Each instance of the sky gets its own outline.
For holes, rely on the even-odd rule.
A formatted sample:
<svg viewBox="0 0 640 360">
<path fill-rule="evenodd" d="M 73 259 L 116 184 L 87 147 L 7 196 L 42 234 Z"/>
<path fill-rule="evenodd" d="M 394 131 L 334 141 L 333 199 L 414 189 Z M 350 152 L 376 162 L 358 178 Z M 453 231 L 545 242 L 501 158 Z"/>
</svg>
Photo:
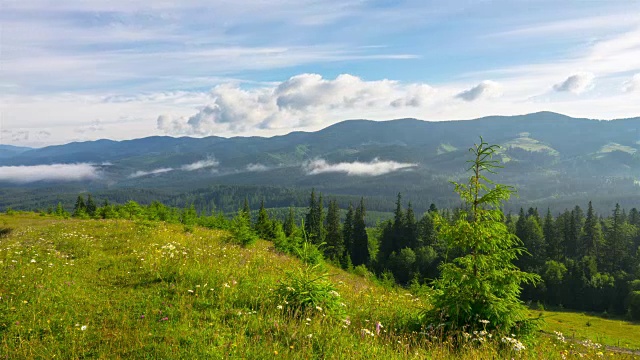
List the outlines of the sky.
<svg viewBox="0 0 640 360">
<path fill-rule="evenodd" d="M 156 135 L 183 136 L 272 136 L 299 130 L 314 131 L 347 119 L 385 120 L 410 117 L 432 121 L 468 119 L 491 115 L 513 115 L 549 110 L 576 117 L 608 119 L 640 117 L 640 1 L 592 0 L 492 0 L 323 0 L 143 0 L 0 0 L 0 144 L 36 147 L 105 138 L 120 140 Z"/>
</svg>

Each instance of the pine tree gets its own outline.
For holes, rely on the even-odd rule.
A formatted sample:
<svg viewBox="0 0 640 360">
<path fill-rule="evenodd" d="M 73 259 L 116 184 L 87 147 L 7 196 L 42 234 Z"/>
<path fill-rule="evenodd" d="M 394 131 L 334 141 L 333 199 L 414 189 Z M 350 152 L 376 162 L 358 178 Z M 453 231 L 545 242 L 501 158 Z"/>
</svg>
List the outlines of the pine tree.
<svg viewBox="0 0 640 360">
<path fill-rule="evenodd" d="M 91 194 L 88 194 L 86 206 L 86 210 L 89 216 L 91 217 L 95 217 L 96 215 L 97 206 L 96 205 L 93 199 Z"/>
<path fill-rule="evenodd" d="M 397 196 L 396 209 L 394 215 L 394 219 L 391 237 L 391 252 L 398 252 L 401 248 L 406 247 L 405 242 L 403 238 L 404 232 L 404 222 L 405 218 L 401 202 L 402 195 L 399 192 Z"/>
<path fill-rule="evenodd" d="M 576 205 L 574 209 L 571 212 L 569 224 L 568 239 L 566 243 L 567 248 L 568 252 L 572 258 L 578 258 L 579 253 L 580 241 L 582 236 L 582 232 L 584 221 L 584 213 L 580 207 Z"/>
<path fill-rule="evenodd" d="M 420 245 L 418 237 L 418 228 L 411 202 L 409 201 L 407 211 L 405 217 L 404 224 L 403 239 L 404 247 L 408 247 L 412 249 L 417 249 Z"/>
<path fill-rule="evenodd" d="M 628 255 L 628 240 L 629 240 L 621 210 L 620 205 L 616 204 L 615 208 L 611 217 L 606 240 L 607 249 L 606 256 L 608 263 L 606 267 L 607 271 L 613 274 L 617 271 L 622 269 Z"/>
<path fill-rule="evenodd" d="M 86 205 L 82 196 L 83 195 L 78 195 L 74 208 L 73 215 L 71 216 L 76 217 L 81 217 L 87 214 L 87 210 Z"/>
<path fill-rule="evenodd" d="M 360 204 L 355 211 L 353 225 L 353 244 L 351 258 L 354 266 L 363 265 L 367 265 L 370 259 L 370 255 L 368 247 L 368 236 L 366 230 L 366 225 L 365 220 L 366 212 L 363 198 L 361 198 Z"/>
<path fill-rule="evenodd" d="M 244 215 L 249 221 L 250 224 L 251 222 L 251 211 L 248 199 L 249 198 L 245 197 L 243 206 L 242 211 L 242 212 Z"/>
<path fill-rule="evenodd" d="M 431 203 L 429 208 L 428 211 L 430 213 L 438 212 L 438 210 L 435 204 L 433 203 Z"/>
<path fill-rule="evenodd" d="M 345 220 L 343 227 L 343 242 L 344 244 L 343 267 L 346 268 L 348 263 L 352 265 L 351 255 L 353 251 L 353 234 L 354 214 L 354 210 L 353 206 L 350 202 L 346 215 Z"/>
<path fill-rule="evenodd" d="M 263 239 L 268 239 L 273 240 L 273 228 L 272 223 L 266 210 L 264 206 L 264 200 L 262 200 L 255 226 L 254 227 L 257 236 Z"/>
<path fill-rule="evenodd" d="M 582 238 L 579 257 L 588 256 L 592 256 L 598 258 L 599 253 L 599 249 L 602 245 L 603 237 L 600 223 L 594 211 L 591 200 L 589 201 L 587 214 L 582 233 Z"/>
<path fill-rule="evenodd" d="M 290 206 L 288 216 L 287 216 L 283 225 L 283 229 L 286 236 L 286 237 L 290 237 L 296 232 L 297 228 L 295 220 L 295 215 L 293 207 Z"/>
<path fill-rule="evenodd" d="M 325 256 L 329 259 L 335 261 L 340 259 L 344 252 L 344 248 L 343 233 L 340 228 L 340 220 L 339 209 L 336 200 L 329 201 L 328 211 L 326 221 L 326 235 L 325 242 L 326 240 Z"/>
<path fill-rule="evenodd" d="M 321 244 L 324 240 L 324 219 L 322 198 L 322 194 L 316 199 L 315 189 L 312 189 L 310 197 L 308 212 L 305 219 L 305 230 L 312 243 L 317 244 Z"/>
<path fill-rule="evenodd" d="M 554 219 L 549 208 L 548 207 L 547 213 L 544 220 L 543 231 L 547 248 L 546 252 L 549 259 L 556 261 L 561 261 L 563 257 L 563 252 L 561 238 L 558 234 L 555 227 Z"/>
<path fill-rule="evenodd" d="M 435 293 L 432 297 L 433 310 L 428 311 L 428 321 L 444 322 L 447 330 L 454 332 L 486 328 L 479 321 L 488 320 L 486 327 L 508 334 L 516 329 L 518 324 L 526 320 L 526 309 L 520 300 L 521 284 L 538 282 L 540 277 L 519 270 L 512 262 L 524 251 L 518 238 L 509 231 L 504 221 L 504 215 L 500 209 L 503 202 L 509 199 L 514 190 L 508 186 L 493 183 L 485 177 L 485 173 L 494 173 L 494 169 L 498 167 L 498 161 L 492 159 L 498 146 L 485 143 L 481 137 L 481 143 L 470 149 L 474 155 L 471 168 L 472 174 L 467 184 L 455 183 L 455 190 L 467 205 L 467 210 L 462 210 L 452 223 L 437 215 L 435 221 L 439 230 L 439 235 L 450 247 L 458 250 L 462 255 L 440 266 L 441 274 L 434 284 Z"/>
</svg>

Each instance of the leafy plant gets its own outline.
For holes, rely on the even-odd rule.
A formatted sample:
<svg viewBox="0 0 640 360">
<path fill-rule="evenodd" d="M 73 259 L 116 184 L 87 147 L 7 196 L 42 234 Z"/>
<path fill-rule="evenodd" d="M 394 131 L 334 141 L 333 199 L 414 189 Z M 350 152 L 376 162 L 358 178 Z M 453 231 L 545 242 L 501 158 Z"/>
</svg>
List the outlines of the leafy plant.
<svg viewBox="0 0 640 360">
<path fill-rule="evenodd" d="M 306 264 L 296 270 L 287 272 L 284 280 L 279 283 L 275 292 L 278 303 L 284 308 L 288 309 L 293 316 L 310 316 L 315 314 L 319 315 L 327 313 L 335 315 L 343 313 L 342 306 L 339 295 L 335 287 L 328 279 L 329 273 L 323 270 L 322 264 Z"/>
<path fill-rule="evenodd" d="M 446 332 L 468 331 L 486 328 L 507 334 L 521 330 L 531 331 L 532 326 L 527 319 L 524 305 L 519 299 L 522 283 L 538 283 L 540 276 L 521 271 L 512 262 L 525 253 L 520 240 L 510 232 L 504 222 L 504 215 L 499 207 L 515 192 L 512 187 L 494 183 L 485 176 L 486 172 L 495 174 L 494 169 L 501 167 L 492 158 L 499 146 L 486 144 L 481 138 L 479 143 L 469 150 L 474 155 L 469 169 L 472 173 L 467 183 L 453 183 L 457 192 L 465 204 L 465 209 L 459 211 L 453 221 L 449 221 L 437 213 L 432 214 L 441 239 L 445 241 L 449 249 L 462 255 L 440 265 L 441 275 L 434 283 L 433 308 L 425 313 L 427 322 L 444 324 Z"/>
</svg>

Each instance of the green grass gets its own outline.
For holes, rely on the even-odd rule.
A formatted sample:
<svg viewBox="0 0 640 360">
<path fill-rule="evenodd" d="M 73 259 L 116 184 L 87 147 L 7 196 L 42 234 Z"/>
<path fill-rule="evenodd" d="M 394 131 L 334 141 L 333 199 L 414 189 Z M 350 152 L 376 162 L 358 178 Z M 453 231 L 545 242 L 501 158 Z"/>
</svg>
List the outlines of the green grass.
<svg viewBox="0 0 640 360">
<path fill-rule="evenodd" d="M 448 143 L 443 143 L 439 145 L 437 149 L 437 154 L 439 155 L 444 154 L 455 151 L 458 149 L 452 145 Z"/>
<path fill-rule="evenodd" d="M 609 143 L 601 148 L 598 153 L 610 153 L 616 151 L 624 152 L 632 155 L 636 153 L 637 151 L 638 150 L 632 147 L 623 145 L 616 143 Z"/>
<path fill-rule="evenodd" d="M 583 340 L 588 339 L 592 341 L 606 345 L 626 348 L 640 350 L 640 324 L 621 320 L 609 319 L 578 312 L 533 311 L 532 310 L 531 316 L 538 316 L 541 314 L 545 321 L 543 326 L 543 330 L 550 333 L 558 331 L 569 337 L 579 340 Z"/>
<path fill-rule="evenodd" d="M 551 155 L 556 156 L 558 155 L 558 151 L 542 143 L 535 139 L 527 137 L 519 137 L 504 144 L 503 146 L 506 148 L 517 148 L 533 152 L 545 152 Z"/>
<path fill-rule="evenodd" d="M 278 283 L 286 278 L 285 271 L 301 268 L 299 260 L 275 252 L 270 242 L 259 241 L 247 249 L 224 242 L 228 233 L 198 228 L 186 233 L 183 226 L 118 220 L 65 220 L 28 214 L 0 215 L 0 228 L 9 229 L 0 239 L 0 359 L 210 359 L 233 358 L 258 359 L 275 358 L 300 359 L 428 359 L 484 359 L 507 358 L 543 359 L 563 358 L 561 353 L 597 357 L 597 350 L 574 347 L 543 336 L 521 353 L 516 353 L 494 341 L 465 343 L 457 351 L 448 339 L 440 340 L 414 327 L 419 314 L 428 304 L 428 297 L 414 296 L 404 289 L 380 285 L 373 281 L 329 266 L 330 280 L 338 291 L 345 310 L 340 316 L 332 316 L 318 310 L 301 316 L 292 316 L 274 295 Z M 384 325 L 380 334 L 375 334 L 376 321 Z"/>
</svg>

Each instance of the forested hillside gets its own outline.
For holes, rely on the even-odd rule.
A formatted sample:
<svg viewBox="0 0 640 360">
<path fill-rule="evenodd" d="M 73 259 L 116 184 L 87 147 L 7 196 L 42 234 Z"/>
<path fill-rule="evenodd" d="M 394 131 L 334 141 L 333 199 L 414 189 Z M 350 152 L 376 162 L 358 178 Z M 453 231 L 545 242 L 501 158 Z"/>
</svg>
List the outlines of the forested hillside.
<svg viewBox="0 0 640 360">
<path fill-rule="evenodd" d="M 449 181 L 458 181 L 464 173 L 468 145 L 483 135 L 488 142 L 502 145 L 498 158 L 506 166 L 496 180 L 517 186 L 519 197 L 506 204 L 506 211 L 517 212 L 520 207 L 550 208 L 554 214 L 589 199 L 598 212 L 606 212 L 617 203 L 630 210 L 640 200 L 640 119 L 627 119 L 604 121 L 572 118 L 554 113 L 542 112 L 522 116 L 490 117 L 473 120 L 434 122 L 406 119 L 379 122 L 363 120 L 345 121 L 316 132 L 298 132 L 270 138 L 250 137 L 223 138 L 219 137 L 191 138 L 154 137 L 124 141 L 100 140 L 34 149 L 23 149 L 0 156 L 0 190 L 4 195 L 0 200 L 0 208 L 43 208 L 71 200 L 80 192 L 90 192 L 98 197 L 118 201 L 127 198 L 146 204 L 156 199 L 178 207 L 193 203 L 198 210 L 234 211 L 246 196 L 254 206 L 264 199 L 268 208 L 304 205 L 306 195 L 312 188 L 335 197 L 343 208 L 361 196 L 367 197 L 371 211 L 393 212 L 397 192 L 401 192 L 419 214 L 426 211 L 432 202 L 443 208 L 459 207 L 459 201 L 449 190 Z M 84 163 L 87 177 L 69 178 L 74 171 L 64 171 L 64 165 Z M 56 170 L 45 167 L 53 164 L 64 164 L 53 179 L 46 178 Z M 32 166 L 45 166 L 26 173 Z"/>
</svg>

